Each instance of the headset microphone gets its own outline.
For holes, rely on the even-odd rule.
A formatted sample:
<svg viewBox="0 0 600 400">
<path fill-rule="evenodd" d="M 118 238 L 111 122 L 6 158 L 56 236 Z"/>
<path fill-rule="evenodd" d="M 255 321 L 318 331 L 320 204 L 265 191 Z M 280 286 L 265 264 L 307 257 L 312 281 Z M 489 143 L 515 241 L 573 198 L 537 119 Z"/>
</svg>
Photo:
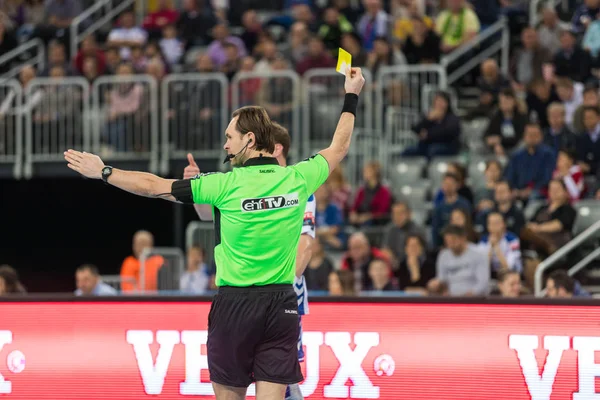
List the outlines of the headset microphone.
<svg viewBox="0 0 600 400">
<path fill-rule="evenodd" d="M 229 154 L 225 156 L 223 163 L 224 164 L 231 161 L 233 159 L 241 153 L 245 151 L 248 146 L 252 141 L 252 139 L 249 139 L 245 146 L 237 153 L 235 154 Z"/>
</svg>

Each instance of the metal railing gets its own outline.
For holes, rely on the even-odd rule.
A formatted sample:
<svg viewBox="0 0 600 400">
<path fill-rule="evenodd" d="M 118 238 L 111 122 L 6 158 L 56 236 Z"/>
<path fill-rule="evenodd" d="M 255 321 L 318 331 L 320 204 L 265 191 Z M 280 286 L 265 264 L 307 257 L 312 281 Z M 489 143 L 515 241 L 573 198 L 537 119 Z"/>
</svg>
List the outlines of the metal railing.
<svg viewBox="0 0 600 400">
<path fill-rule="evenodd" d="M 586 229 L 572 240 L 562 247 L 539 264 L 535 272 L 534 279 L 534 290 L 535 296 L 540 297 L 543 293 L 543 276 L 544 272 L 559 261 L 573 250 L 591 238 L 593 238 L 600 230 L 600 221 L 597 221 Z M 600 255 L 600 249 L 597 248 L 568 271 L 571 276 L 585 267 L 599 255 Z"/>
<path fill-rule="evenodd" d="M 19 64 L 0 76 L 0 83 L 7 79 L 11 79 L 17 76 L 22 68 L 23 64 L 30 64 L 36 66 L 38 71 L 42 71 L 45 67 L 46 59 L 46 53 L 44 44 L 42 40 L 35 38 L 24 43 L 12 50 L 0 56 L 0 65 L 12 63 L 17 60 L 23 55 L 35 49 L 36 55 L 27 61 L 19 60 Z"/>
<path fill-rule="evenodd" d="M 221 73 L 205 74 L 192 73 L 188 74 L 171 74 L 163 80 L 161 86 L 161 112 L 162 142 L 161 173 L 165 174 L 169 171 L 169 159 L 185 159 L 187 153 L 192 152 L 196 157 L 220 158 L 223 154 L 224 133 L 229 120 L 228 103 L 228 82 L 226 76 Z"/>
<path fill-rule="evenodd" d="M 552 7 L 554 8 L 562 4 L 563 10 L 567 11 L 569 7 L 568 0 L 530 0 L 529 7 L 529 26 L 535 27 L 540 21 L 540 11 L 545 7 Z"/>
<path fill-rule="evenodd" d="M 23 148 L 22 112 L 23 96 L 22 88 L 18 81 L 14 80 L 8 80 L 4 81 L 0 81 L 0 164 L 13 164 L 13 175 L 15 179 L 20 179 L 22 172 Z"/>
<path fill-rule="evenodd" d="M 340 112 L 344 99 L 344 83 L 345 77 L 332 69 L 311 69 L 303 75 L 302 96 L 302 129 L 303 135 L 302 147 L 303 157 L 308 157 L 317 151 L 329 146 L 339 119 Z M 367 130 L 373 130 L 373 91 L 374 83 L 372 74 L 368 69 L 362 69 L 366 84 L 361 94 L 355 127 Z"/>
<path fill-rule="evenodd" d="M 377 132 L 370 129 L 365 129 L 357 128 L 354 132 L 352 142 L 346 160 L 346 166 L 345 170 L 348 181 L 352 187 L 357 187 L 363 180 L 363 166 L 369 162 L 376 161 L 380 163 L 383 170 L 387 170 L 387 157 L 382 156 L 386 149 L 386 144 L 382 135 Z"/>
<path fill-rule="evenodd" d="M 25 100 L 30 106 L 25 109 L 25 177 L 31 178 L 33 169 L 33 163 L 54 162 L 63 161 L 63 152 L 70 147 L 90 151 L 89 126 L 86 120 L 89 114 L 89 87 L 86 79 L 74 77 L 66 78 L 36 78 L 26 87 Z"/>
<path fill-rule="evenodd" d="M 446 68 L 457 62 L 462 58 L 469 56 L 468 60 L 449 73 L 447 80 L 448 85 L 451 85 L 487 59 L 500 53 L 500 67 L 503 74 L 507 77 L 509 70 L 509 57 L 510 35 L 508 24 L 506 17 L 502 17 L 495 23 L 489 27 L 472 39 L 441 59 L 441 65 Z M 488 45 L 482 46 L 484 42 L 490 40 L 493 36 L 501 34 L 501 41 L 494 41 Z M 473 57 L 469 55 L 470 52 L 477 52 Z"/>
<path fill-rule="evenodd" d="M 302 143 L 300 124 L 300 117 L 301 107 L 300 103 L 301 85 L 300 77 L 292 70 L 275 70 L 262 72 L 241 72 L 236 74 L 231 84 L 232 110 L 247 105 L 253 104 L 265 107 L 271 118 L 288 129 L 293 143 Z M 294 163 L 299 160 L 299 146 L 292 144 L 289 156 Z"/>
<path fill-rule="evenodd" d="M 214 258 L 214 248 L 216 244 L 214 226 L 212 222 L 192 221 L 186 226 L 186 240 L 185 244 L 187 249 L 193 246 L 199 246 L 204 249 L 205 257 L 205 263 L 210 264 Z"/>
<path fill-rule="evenodd" d="M 74 18 L 70 26 L 70 53 L 72 57 L 77 53 L 80 43 L 88 36 L 95 33 L 112 20 L 122 12 L 136 3 L 136 0 L 104 0 L 95 3 L 90 7 Z M 87 28 L 79 32 L 82 24 L 93 16 L 94 21 Z M 103 10 L 105 14 L 99 17 L 93 14 L 101 13 Z M 117 4 L 115 6 L 113 2 Z"/>
<path fill-rule="evenodd" d="M 154 288 L 150 289 L 146 287 L 147 280 L 147 274 L 153 273 L 157 273 L 156 279 L 157 285 L 156 290 L 179 290 L 179 282 L 181 277 L 185 270 L 185 255 L 181 249 L 173 247 L 156 247 L 154 248 L 148 248 L 143 251 L 140 256 L 140 272 L 138 286 L 140 292 L 145 292 L 148 290 L 154 290 Z M 156 271 L 147 271 L 146 266 L 148 259 L 155 256 L 161 256 L 164 260 L 163 265 Z M 154 276 L 151 280 L 154 281 Z"/>
<path fill-rule="evenodd" d="M 133 75 L 129 76 L 103 76 L 94 81 L 92 89 L 92 108 L 96 114 L 97 121 L 93 123 L 93 133 L 92 150 L 107 160 L 134 161 L 149 161 L 149 170 L 154 173 L 158 173 L 160 147 L 159 142 L 159 128 L 158 89 L 156 80 L 151 75 Z"/>
</svg>

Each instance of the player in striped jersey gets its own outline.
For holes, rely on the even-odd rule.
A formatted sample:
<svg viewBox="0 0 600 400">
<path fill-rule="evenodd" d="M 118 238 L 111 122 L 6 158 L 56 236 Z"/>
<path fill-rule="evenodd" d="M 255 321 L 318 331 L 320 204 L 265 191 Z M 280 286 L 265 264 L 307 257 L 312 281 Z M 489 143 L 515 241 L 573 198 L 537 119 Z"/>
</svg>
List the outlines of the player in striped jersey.
<svg viewBox="0 0 600 400">
<path fill-rule="evenodd" d="M 316 235 L 315 228 L 316 201 L 313 193 L 309 198 L 306 205 L 302 229 L 297 251 L 296 264 L 296 275 L 294 281 L 294 289 L 297 294 L 299 321 L 298 356 L 299 362 L 304 362 L 304 352 L 302 342 L 302 316 L 309 314 L 308 303 L 308 295 L 305 280 L 303 274 L 312 256 L 312 244 Z M 278 161 L 281 166 L 286 166 L 288 161 L 286 159 L 289 152 L 291 140 L 287 129 L 274 122 L 275 150 L 273 155 Z M 191 154 L 188 154 L 188 160 L 189 164 L 184 171 L 184 179 L 190 179 L 200 173 L 200 171 Z M 195 204 L 194 207 L 200 219 L 204 221 L 212 221 L 212 208 L 208 205 L 203 205 Z M 302 400 L 303 396 L 301 392 L 298 384 L 288 386 L 286 390 L 286 395 L 285 400 Z"/>
</svg>

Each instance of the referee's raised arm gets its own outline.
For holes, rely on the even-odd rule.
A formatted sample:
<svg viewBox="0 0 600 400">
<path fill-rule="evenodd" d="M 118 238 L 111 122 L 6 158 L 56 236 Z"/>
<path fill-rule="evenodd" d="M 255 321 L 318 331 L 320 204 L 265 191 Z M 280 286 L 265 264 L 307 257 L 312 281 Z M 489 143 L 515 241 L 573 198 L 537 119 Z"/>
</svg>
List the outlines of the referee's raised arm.
<svg viewBox="0 0 600 400">
<path fill-rule="evenodd" d="M 358 101 L 358 96 L 361 91 L 365 81 L 360 68 L 349 68 L 346 72 L 345 88 L 346 94 L 343 109 L 331 143 L 329 147 L 319 152 L 327 161 L 329 165 L 329 172 L 331 173 L 347 155 L 350 146 L 352 134 L 354 127 Z"/>
</svg>

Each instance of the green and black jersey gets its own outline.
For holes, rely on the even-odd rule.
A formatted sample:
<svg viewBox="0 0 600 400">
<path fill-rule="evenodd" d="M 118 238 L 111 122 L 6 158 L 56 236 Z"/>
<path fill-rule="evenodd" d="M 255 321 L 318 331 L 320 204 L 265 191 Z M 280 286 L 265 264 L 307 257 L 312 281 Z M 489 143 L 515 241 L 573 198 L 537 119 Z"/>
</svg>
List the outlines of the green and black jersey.
<svg viewBox="0 0 600 400">
<path fill-rule="evenodd" d="M 295 272 L 296 251 L 300 236 L 307 199 L 329 176 L 329 167 L 325 158 L 319 154 L 293 166 L 283 167 L 279 166 L 276 159 L 268 157 L 261 157 L 248 160 L 243 166 L 226 173 L 201 174 L 190 181 L 193 202 L 197 204 L 209 204 L 213 206 L 216 239 L 215 258 L 217 267 L 216 286 L 242 286 L 280 284 L 293 284 Z"/>
</svg>

